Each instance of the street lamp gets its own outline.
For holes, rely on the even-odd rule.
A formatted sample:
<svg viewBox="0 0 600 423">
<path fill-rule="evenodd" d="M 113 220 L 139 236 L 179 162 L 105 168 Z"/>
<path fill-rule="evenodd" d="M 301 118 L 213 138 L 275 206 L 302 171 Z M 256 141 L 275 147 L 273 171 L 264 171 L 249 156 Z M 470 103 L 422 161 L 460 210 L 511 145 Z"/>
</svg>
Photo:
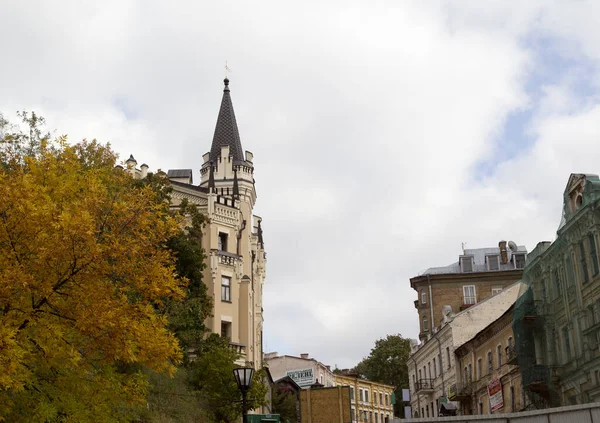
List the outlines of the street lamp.
<svg viewBox="0 0 600 423">
<path fill-rule="evenodd" d="M 233 370 L 233 371 L 238 387 L 242 394 L 242 409 L 243 423 L 247 423 L 247 405 L 246 401 L 247 393 L 251 387 L 254 370 L 253 368 L 237 368 Z"/>
</svg>

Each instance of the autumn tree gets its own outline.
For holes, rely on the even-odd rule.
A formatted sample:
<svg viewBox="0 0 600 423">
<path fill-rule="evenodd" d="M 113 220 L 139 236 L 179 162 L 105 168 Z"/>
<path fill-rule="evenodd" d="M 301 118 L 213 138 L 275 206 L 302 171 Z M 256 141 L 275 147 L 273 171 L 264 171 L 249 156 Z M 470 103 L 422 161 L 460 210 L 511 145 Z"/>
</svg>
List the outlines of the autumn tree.
<svg viewBox="0 0 600 423">
<path fill-rule="evenodd" d="M 401 399 L 401 388 L 409 388 L 408 371 L 407 364 L 410 353 L 410 339 L 404 338 L 399 334 L 395 335 L 389 335 L 385 338 L 377 340 L 368 357 L 364 358 L 353 370 L 368 379 L 376 382 L 388 384 L 396 387 L 395 396 L 397 399 Z M 400 415 L 404 412 L 399 400 L 395 406 L 395 415 Z"/>
<path fill-rule="evenodd" d="M 10 421 L 127 421 L 137 414 L 137 408 L 145 405 L 147 382 L 140 368 L 147 368 L 157 372 L 174 372 L 182 357 L 178 341 L 167 328 L 168 318 L 161 310 L 161 304 L 183 298 L 186 287 L 176 276 L 171 253 L 164 245 L 180 231 L 179 222 L 169 213 L 168 206 L 150 187 L 136 186 L 127 174 L 115 168 L 116 158 L 109 148 L 92 141 L 70 147 L 62 137 L 55 145 L 32 131 L 26 138 L 40 140 L 39 145 L 25 143 L 25 150 L 18 148 L 15 138 L 4 130 L 0 143 L 0 327 L 0 418 Z"/>
</svg>

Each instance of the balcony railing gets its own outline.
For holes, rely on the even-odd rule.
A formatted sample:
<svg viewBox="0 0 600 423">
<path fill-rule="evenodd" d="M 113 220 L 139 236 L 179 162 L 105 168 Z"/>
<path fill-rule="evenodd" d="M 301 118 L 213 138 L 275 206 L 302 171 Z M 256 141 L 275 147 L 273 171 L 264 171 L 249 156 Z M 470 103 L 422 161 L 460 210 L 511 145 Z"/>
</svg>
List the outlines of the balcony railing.
<svg viewBox="0 0 600 423">
<path fill-rule="evenodd" d="M 246 347 L 245 345 L 233 342 L 230 342 L 229 345 L 230 349 L 231 349 L 236 352 L 236 353 L 242 357 L 245 357 L 246 351 Z"/>
<path fill-rule="evenodd" d="M 471 396 L 473 392 L 473 383 L 471 382 L 467 382 L 469 383 L 465 383 L 460 387 L 459 388 L 457 394 L 454 398 L 455 400 L 460 401 L 469 401 L 471 400 Z"/>
<path fill-rule="evenodd" d="M 527 388 L 533 392 L 544 392 L 549 389 L 550 375 L 550 370 L 547 366 L 539 365 L 534 365 L 523 369 L 522 374 L 523 383 Z"/>
<path fill-rule="evenodd" d="M 417 392 L 422 391 L 433 391 L 434 389 L 434 379 L 419 379 L 416 383 L 416 390 Z"/>
<path fill-rule="evenodd" d="M 240 257 L 236 254 L 235 254 L 220 250 L 217 250 L 217 255 L 219 258 L 219 262 L 222 264 L 233 266 Z"/>
</svg>

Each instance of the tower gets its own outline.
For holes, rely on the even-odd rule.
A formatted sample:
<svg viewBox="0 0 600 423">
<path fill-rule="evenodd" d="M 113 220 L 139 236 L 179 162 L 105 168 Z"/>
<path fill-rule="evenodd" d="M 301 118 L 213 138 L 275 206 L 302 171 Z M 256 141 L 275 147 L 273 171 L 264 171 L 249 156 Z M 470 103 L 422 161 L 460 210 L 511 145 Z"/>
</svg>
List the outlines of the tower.
<svg viewBox="0 0 600 423">
<path fill-rule="evenodd" d="M 202 244 L 208 258 L 204 274 L 204 282 L 214 303 L 213 316 L 207 319 L 206 325 L 213 332 L 229 338 L 231 347 L 237 350 L 241 357 L 238 364 L 249 364 L 258 369 L 262 366 L 262 329 L 263 325 L 262 294 L 265 277 L 266 258 L 260 217 L 253 215 L 253 209 L 257 198 L 254 177 L 253 153 L 243 150 L 230 94 L 229 82 L 226 78 L 219 112 L 210 151 L 203 155 L 203 162 L 200 170 L 201 180 L 199 185 L 193 185 L 191 169 L 169 170 L 168 175 L 173 188 L 172 199 L 174 208 L 185 198 L 192 203 L 209 219 L 203 233 Z"/>
</svg>

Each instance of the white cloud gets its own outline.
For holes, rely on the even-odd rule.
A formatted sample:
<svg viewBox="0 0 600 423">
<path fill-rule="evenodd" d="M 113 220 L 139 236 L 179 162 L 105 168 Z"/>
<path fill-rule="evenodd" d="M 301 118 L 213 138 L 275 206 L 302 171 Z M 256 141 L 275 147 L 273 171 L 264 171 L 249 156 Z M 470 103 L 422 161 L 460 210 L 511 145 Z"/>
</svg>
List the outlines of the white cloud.
<svg viewBox="0 0 600 423">
<path fill-rule="evenodd" d="M 578 60 L 598 60 L 600 31 L 592 23 L 594 2 L 562 3 L 513 2 L 449 2 L 438 8 L 419 2 L 307 2 L 291 5 L 275 2 L 244 4 L 229 2 L 127 2 L 39 4 L 8 2 L 0 16 L 0 39 L 10 39 L 3 52 L 8 61 L 0 68 L 0 110 L 8 112 L 23 108 L 38 110 L 59 133 L 69 132 L 71 141 L 83 137 L 110 141 L 123 158 L 131 153 L 154 168 L 200 168 L 202 154 L 209 149 L 220 101 L 225 60 L 229 62 L 232 96 L 244 148 L 254 151 L 258 197 L 257 212 L 262 216 L 269 261 L 264 303 L 267 347 L 292 354 L 308 351 L 323 362 L 349 367 L 367 354 L 377 338 L 396 332 L 415 337 L 418 331 L 409 279 L 425 268 L 455 262 L 462 241 L 470 247 L 491 246 L 506 237 L 533 248 L 537 241 L 551 238 L 559 220 L 561 193 L 570 172 L 594 172 L 599 109 L 595 98 L 582 98 L 576 87 L 581 69 L 542 89 L 543 98 L 535 98 L 526 90 L 533 72 L 539 70 L 533 45 L 526 41 L 531 34 L 552 38 L 558 44 L 578 47 L 567 51 Z M 505 147 L 500 137 L 510 114 L 528 110 L 535 116 L 526 130 L 534 143 L 514 146 L 521 152 L 480 176 L 474 169 Z M 577 18 L 585 24 L 570 25 Z"/>
</svg>

